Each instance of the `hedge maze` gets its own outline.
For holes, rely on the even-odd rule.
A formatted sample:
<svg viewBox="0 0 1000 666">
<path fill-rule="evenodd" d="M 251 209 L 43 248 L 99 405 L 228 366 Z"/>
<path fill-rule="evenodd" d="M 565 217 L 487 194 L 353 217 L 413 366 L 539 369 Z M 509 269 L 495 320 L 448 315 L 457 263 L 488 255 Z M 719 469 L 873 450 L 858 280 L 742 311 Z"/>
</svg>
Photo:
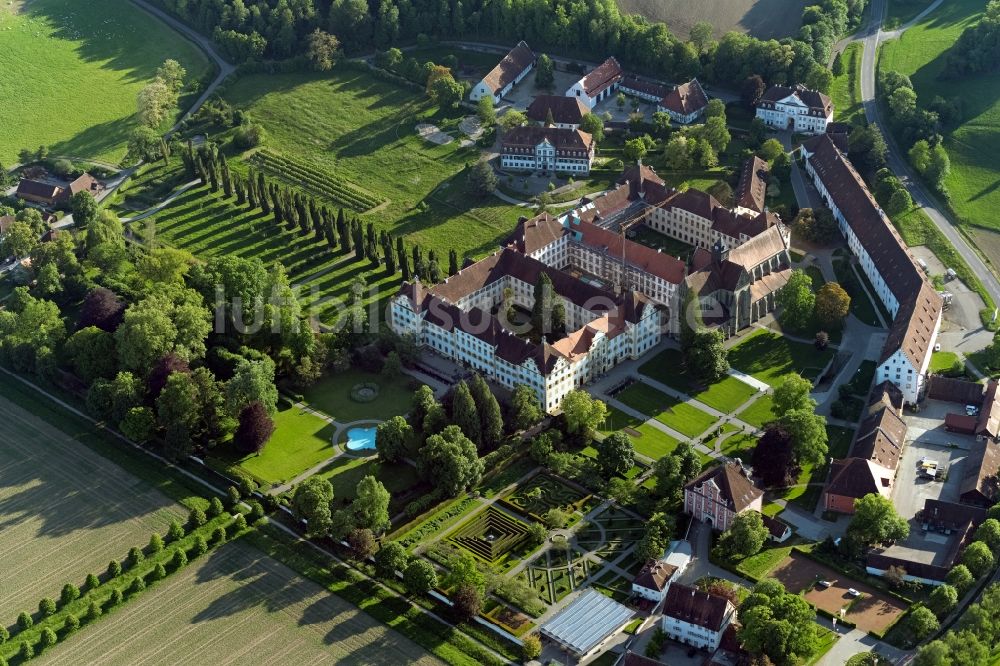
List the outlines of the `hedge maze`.
<svg viewBox="0 0 1000 666">
<path fill-rule="evenodd" d="M 272 176 L 290 185 L 302 188 L 317 197 L 358 212 L 363 212 L 382 204 L 383 200 L 377 196 L 314 163 L 299 159 L 293 159 L 265 150 L 261 150 L 248 159 L 251 164 Z"/>
<path fill-rule="evenodd" d="M 538 474 L 503 498 L 498 501 L 523 515 L 543 523 L 544 516 L 550 509 L 559 508 L 570 512 L 581 509 L 591 497 L 582 493 L 553 477 L 546 474 Z"/>
<path fill-rule="evenodd" d="M 449 536 L 448 541 L 469 552 L 478 558 L 492 564 L 499 563 L 512 551 L 524 543 L 528 537 L 528 526 L 523 522 L 490 505 L 485 511 L 477 514 L 461 525 Z"/>
</svg>

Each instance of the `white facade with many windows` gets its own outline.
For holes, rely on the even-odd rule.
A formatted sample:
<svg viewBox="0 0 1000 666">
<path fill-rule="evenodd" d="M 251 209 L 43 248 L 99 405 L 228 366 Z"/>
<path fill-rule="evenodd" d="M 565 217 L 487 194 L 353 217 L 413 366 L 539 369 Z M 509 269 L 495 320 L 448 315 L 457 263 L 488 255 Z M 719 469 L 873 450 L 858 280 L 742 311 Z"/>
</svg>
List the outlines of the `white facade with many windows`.
<svg viewBox="0 0 1000 666">
<path fill-rule="evenodd" d="M 505 169 L 536 171 L 551 173 L 589 174 L 593 158 L 593 150 L 574 151 L 575 154 L 559 151 L 547 139 L 532 147 L 523 147 L 511 148 L 509 152 L 503 152 L 501 156 L 501 167 Z"/>
</svg>

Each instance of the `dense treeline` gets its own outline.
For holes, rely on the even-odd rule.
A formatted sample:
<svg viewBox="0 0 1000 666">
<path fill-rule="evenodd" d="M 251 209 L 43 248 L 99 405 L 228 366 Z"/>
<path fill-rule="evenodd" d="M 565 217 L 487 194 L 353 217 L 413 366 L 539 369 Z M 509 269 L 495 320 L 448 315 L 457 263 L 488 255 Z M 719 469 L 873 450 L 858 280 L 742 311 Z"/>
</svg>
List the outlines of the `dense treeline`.
<svg viewBox="0 0 1000 666">
<path fill-rule="evenodd" d="M 992 0 L 987 4 L 985 13 L 979 22 L 966 28 L 949 52 L 943 76 L 947 78 L 953 78 L 995 70 L 1000 64 L 1000 0 Z"/>
<path fill-rule="evenodd" d="M 825 72 L 831 49 L 838 36 L 858 24 L 867 0 L 824 0 L 805 9 L 798 39 L 762 40 L 738 33 L 729 33 L 717 43 L 701 39 L 686 41 L 672 34 L 664 23 L 652 23 L 638 15 L 623 15 L 613 0 L 586 0 L 582 2 L 530 0 L 335 0 L 329 5 L 306 0 L 161 0 L 163 6 L 212 36 L 232 58 L 242 61 L 258 58 L 282 59 L 299 54 L 307 46 L 307 35 L 318 29 L 337 35 L 347 53 L 373 49 L 384 50 L 400 42 L 415 40 L 418 35 L 462 39 L 487 39 L 510 43 L 523 39 L 536 48 L 547 47 L 560 52 L 615 55 L 626 65 L 677 79 L 698 75 L 708 80 L 737 84 L 751 74 L 760 74 L 769 83 L 805 82 L 823 90 L 830 84 Z"/>
</svg>

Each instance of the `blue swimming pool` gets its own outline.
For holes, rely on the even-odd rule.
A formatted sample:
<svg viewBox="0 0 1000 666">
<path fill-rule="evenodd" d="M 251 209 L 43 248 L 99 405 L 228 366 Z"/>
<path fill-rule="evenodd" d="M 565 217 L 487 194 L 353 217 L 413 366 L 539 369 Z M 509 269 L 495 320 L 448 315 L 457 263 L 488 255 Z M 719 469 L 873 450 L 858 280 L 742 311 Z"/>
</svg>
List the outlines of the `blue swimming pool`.
<svg viewBox="0 0 1000 666">
<path fill-rule="evenodd" d="M 346 448 L 351 451 L 370 450 L 375 450 L 375 439 L 376 427 L 357 427 L 348 430 Z"/>
</svg>

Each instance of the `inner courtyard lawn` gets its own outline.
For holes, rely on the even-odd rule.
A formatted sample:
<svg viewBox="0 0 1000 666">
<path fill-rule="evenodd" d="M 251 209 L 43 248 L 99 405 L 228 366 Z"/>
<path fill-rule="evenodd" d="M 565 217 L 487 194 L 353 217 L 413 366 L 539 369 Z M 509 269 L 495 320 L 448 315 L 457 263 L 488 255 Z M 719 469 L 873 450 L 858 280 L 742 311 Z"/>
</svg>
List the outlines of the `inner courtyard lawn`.
<svg viewBox="0 0 1000 666">
<path fill-rule="evenodd" d="M 754 388 L 734 377 L 727 376 L 706 387 L 700 385 L 687 374 L 683 367 L 683 353 L 675 349 L 666 349 L 639 367 L 639 372 L 672 388 L 686 393 L 696 400 L 722 412 L 732 413 L 757 392 Z"/>
<path fill-rule="evenodd" d="M 357 369 L 351 369 L 346 371 L 329 374 L 305 390 L 304 395 L 307 403 L 343 424 L 361 420 L 385 420 L 397 415 L 405 415 L 410 409 L 413 393 L 412 380 L 407 375 L 391 378 Z M 354 386 L 363 383 L 376 383 L 380 389 L 378 395 L 372 402 L 358 402 L 351 398 L 351 391 Z"/>
<path fill-rule="evenodd" d="M 493 251 L 525 211 L 492 197 L 481 199 L 468 194 L 466 167 L 480 157 L 478 147 L 461 147 L 458 123 L 467 111 L 440 113 L 423 94 L 412 89 L 378 79 L 368 71 L 342 64 L 329 73 L 258 74 L 241 77 L 227 90 L 225 99 L 246 111 L 267 130 L 266 148 L 276 154 L 305 159 L 323 169 L 328 178 L 348 180 L 381 197 L 386 202 L 361 216 L 364 222 L 373 221 L 378 228 L 392 231 L 445 257 L 451 248 L 463 256 L 479 257 Z M 455 138 L 450 144 L 439 146 L 420 138 L 414 127 L 420 123 L 434 124 Z"/>
<path fill-rule="evenodd" d="M 47 145 L 51 154 L 96 159 L 117 163 L 124 155 L 129 132 L 135 126 L 136 94 L 153 78 L 156 68 L 171 57 L 186 68 L 189 82 L 203 78 L 211 68 L 204 54 L 192 43 L 127 0 L 102 0 L 99 4 L 67 0 L 20 0 L 0 5 L 0 72 L 0 97 L 6 101 L 0 105 L 0 161 L 8 166 L 17 162 L 18 149 Z M 184 97 L 182 107 L 193 100 Z"/>
<path fill-rule="evenodd" d="M 773 404 L 773 398 L 771 394 L 764 394 L 756 399 L 752 404 L 737 415 L 739 419 L 749 424 L 759 428 L 775 418 L 772 410 Z"/>
<path fill-rule="evenodd" d="M 628 406 L 652 417 L 688 437 L 698 437 L 716 422 L 715 417 L 688 404 L 684 403 L 641 382 L 636 382 L 615 397 Z"/>
<path fill-rule="evenodd" d="M 811 344 L 795 341 L 759 328 L 729 350 L 729 362 L 732 367 L 774 387 L 780 384 L 787 375 L 797 373 L 814 382 L 834 354 L 833 349 L 818 350 Z"/>
<path fill-rule="evenodd" d="M 236 461 L 238 465 L 259 479 L 273 483 L 287 482 L 333 455 L 332 437 L 335 429 L 333 425 L 309 411 L 296 407 L 281 407 L 274 417 L 275 431 L 270 440 L 259 454 L 252 454 Z"/>
</svg>

